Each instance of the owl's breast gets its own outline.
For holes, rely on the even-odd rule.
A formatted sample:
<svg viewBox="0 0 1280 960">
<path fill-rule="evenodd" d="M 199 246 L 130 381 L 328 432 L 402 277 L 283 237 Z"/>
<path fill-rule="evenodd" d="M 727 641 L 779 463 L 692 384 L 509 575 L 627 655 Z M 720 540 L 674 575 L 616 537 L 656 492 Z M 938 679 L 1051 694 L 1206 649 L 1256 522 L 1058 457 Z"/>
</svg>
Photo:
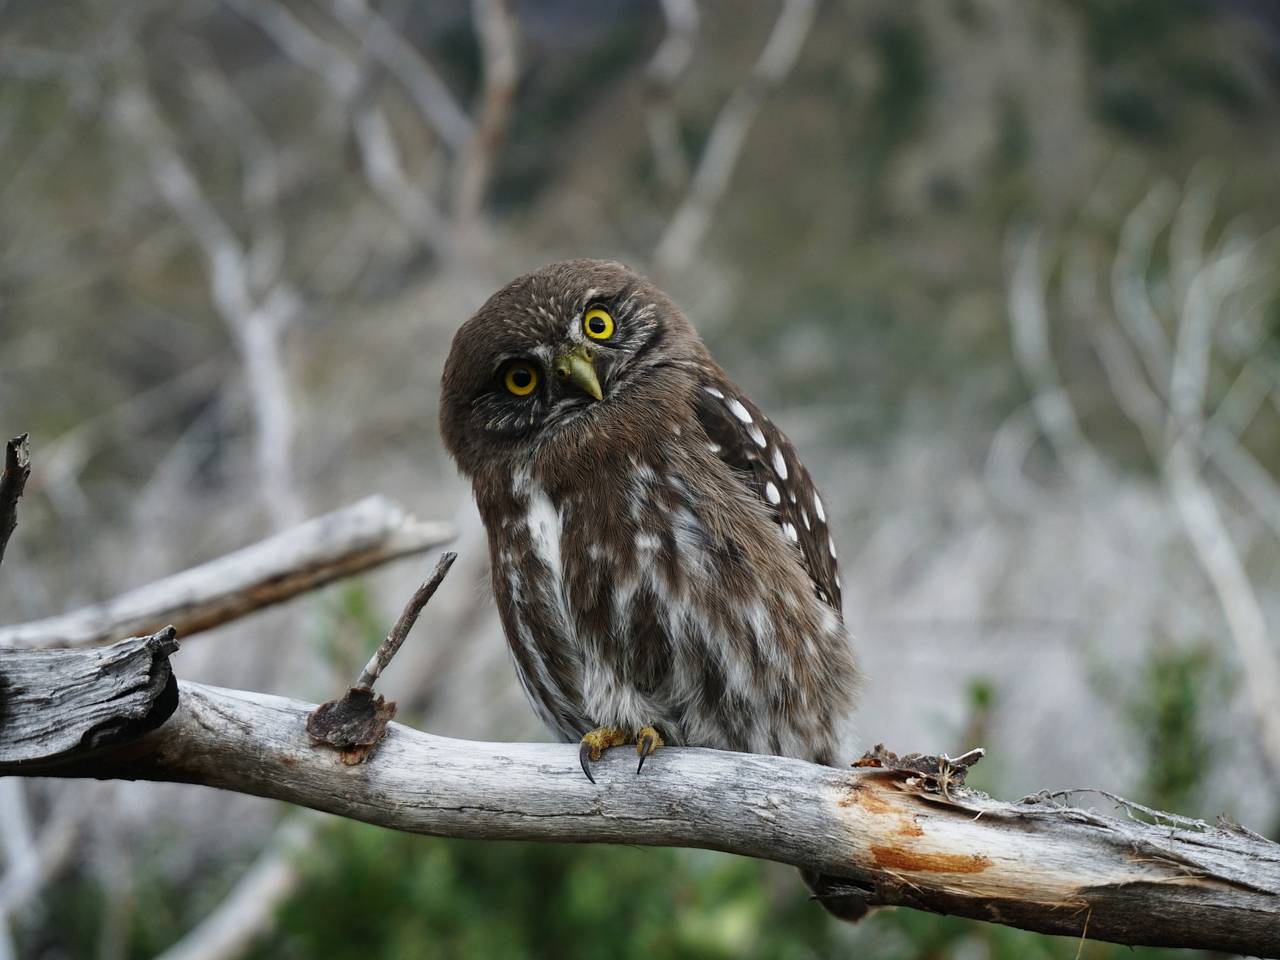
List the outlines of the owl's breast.
<svg viewBox="0 0 1280 960">
<path fill-rule="evenodd" d="M 569 488 L 549 489 L 532 481 L 520 490 L 503 517 L 487 517 L 493 549 L 494 582 L 513 656 L 530 699 L 546 723 L 569 739 L 601 724 L 632 728 L 657 723 L 671 742 L 810 757 L 836 715 L 849 706 L 847 641 L 837 615 L 815 597 L 806 574 L 776 526 L 749 504 L 729 503 L 704 488 L 707 478 L 670 460 L 633 460 L 604 477 L 589 477 Z"/>
</svg>

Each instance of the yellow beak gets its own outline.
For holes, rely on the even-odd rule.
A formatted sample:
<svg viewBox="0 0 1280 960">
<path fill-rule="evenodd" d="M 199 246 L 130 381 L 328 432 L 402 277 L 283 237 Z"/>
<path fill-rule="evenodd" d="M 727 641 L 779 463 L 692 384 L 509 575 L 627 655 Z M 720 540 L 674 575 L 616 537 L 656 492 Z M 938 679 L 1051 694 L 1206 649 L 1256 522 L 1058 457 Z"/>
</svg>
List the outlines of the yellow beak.
<svg viewBox="0 0 1280 960">
<path fill-rule="evenodd" d="M 602 399 L 602 392 L 593 366 L 592 355 L 588 347 L 579 345 L 558 357 L 554 363 L 554 368 L 558 376 L 572 384 L 598 401 Z"/>
</svg>

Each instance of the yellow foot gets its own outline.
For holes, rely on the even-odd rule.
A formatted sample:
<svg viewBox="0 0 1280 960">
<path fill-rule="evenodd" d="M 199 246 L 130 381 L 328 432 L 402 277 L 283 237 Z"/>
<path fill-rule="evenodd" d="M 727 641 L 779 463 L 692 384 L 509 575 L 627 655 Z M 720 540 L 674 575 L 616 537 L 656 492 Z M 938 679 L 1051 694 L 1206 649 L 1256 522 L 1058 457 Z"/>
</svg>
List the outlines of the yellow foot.
<svg viewBox="0 0 1280 960">
<path fill-rule="evenodd" d="M 642 769 L 646 758 L 664 744 L 664 740 L 654 726 L 641 727 L 634 735 L 626 730 L 614 727 L 599 727 L 589 732 L 582 738 L 580 746 L 580 762 L 584 773 L 591 782 L 595 783 L 589 764 L 598 761 L 601 757 L 603 751 L 612 747 L 630 743 L 635 743 L 639 760 L 637 775 Z"/>
<path fill-rule="evenodd" d="M 580 748 L 580 761 L 583 771 L 590 782 L 595 783 L 588 763 L 599 761 L 603 750 L 629 742 L 630 738 L 623 729 L 612 727 L 600 727 L 590 731 L 582 738 Z"/>
<path fill-rule="evenodd" d="M 636 739 L 636 749 L 639 756 L 639 762 L 637 768 L 637 776 L 643 767 L 646 758 L 653 753 L 660 747 L 664 745 L 664 740 L 655 728 L 651 726 L 645 726 L 638 731 Z"/>
</svg>

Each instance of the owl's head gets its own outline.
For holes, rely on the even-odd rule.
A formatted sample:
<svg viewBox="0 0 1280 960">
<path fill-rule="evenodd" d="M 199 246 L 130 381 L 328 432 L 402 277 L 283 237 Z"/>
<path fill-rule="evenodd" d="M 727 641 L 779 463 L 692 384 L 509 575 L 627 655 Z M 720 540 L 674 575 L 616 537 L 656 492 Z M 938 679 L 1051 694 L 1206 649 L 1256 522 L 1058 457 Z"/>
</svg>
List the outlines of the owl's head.
<svg viewBox="0 0 1280 960">
<path fill-rule="evenodd" d="M 465 474 L 473 475 L 482 467 L 522 461 L 557 442 L 572 443 L 585 436 L 606 437 L 612 432 L 634 431 L 662 417 L 662 404 L 677 397 L 707 353 L 686 318 L 659 289 L 620 263 L 596 260 L 572 260 L 551 265 L 516 279 L 494 294 L 456 334 L 444 369 L 440 421 L 443 440 Z"/>
</svg>

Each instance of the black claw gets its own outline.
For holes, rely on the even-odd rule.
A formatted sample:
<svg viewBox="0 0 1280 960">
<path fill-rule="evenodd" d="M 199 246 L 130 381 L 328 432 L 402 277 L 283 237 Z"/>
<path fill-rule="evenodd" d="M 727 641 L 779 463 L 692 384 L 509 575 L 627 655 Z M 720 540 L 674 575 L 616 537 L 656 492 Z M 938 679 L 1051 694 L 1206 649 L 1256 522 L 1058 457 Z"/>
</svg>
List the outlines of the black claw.
<svg viewBox="0 0 1280 960">
<path fill-rule="evenodd" d="M 656 748 L 652 737 L 646 736 L 638 744 L 638 751 L 640 755 L 636 773 L 638 776 L 642 769 L 647 756 L 654 752 Z"/>
<path fill-rule="evenodd" d="M 593 784 L 596 782 L 590 769 L 590 762 L 591 746 L 588 742 L 583 742 L 580 747 L 580 761 L 582 769 L 588 780 Z"/>
</svg>

